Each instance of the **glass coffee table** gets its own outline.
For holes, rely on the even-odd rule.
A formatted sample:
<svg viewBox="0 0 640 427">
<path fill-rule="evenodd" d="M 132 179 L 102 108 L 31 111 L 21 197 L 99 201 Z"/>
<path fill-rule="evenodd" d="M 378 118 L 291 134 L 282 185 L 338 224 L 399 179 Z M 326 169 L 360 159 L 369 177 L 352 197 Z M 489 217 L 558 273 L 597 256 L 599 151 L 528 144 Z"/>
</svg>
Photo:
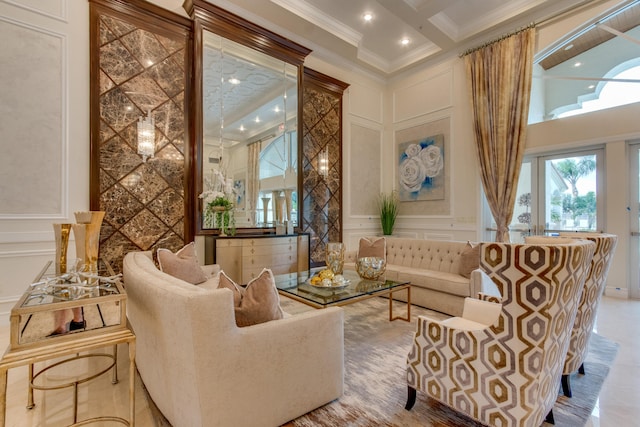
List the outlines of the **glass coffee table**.
<svg viewBox="0 0 640 427">
<path fill-rule="evenodd" d="M 332 306 L 342 306 L 378 296 L 389 296 L 389 321 L 398 320 L 410 321 L 411 293 L 411 284 L 407 282 L 398 282 L 384 279 L 384 274 L 379 280 L 369 280 L 360 278 L 356 271 L 344 270 L 343 275 L 348 282 L 343 286 L 324 287 L 311 285 L 308 279 L 314 274 L 308 271 L 274 276 L 277 288 L 280 294 L 316 308 L 324 308 Z M 407 290 L 407 313 L 406 317 L 393 316 L 393 292 Z"/>
</svg>

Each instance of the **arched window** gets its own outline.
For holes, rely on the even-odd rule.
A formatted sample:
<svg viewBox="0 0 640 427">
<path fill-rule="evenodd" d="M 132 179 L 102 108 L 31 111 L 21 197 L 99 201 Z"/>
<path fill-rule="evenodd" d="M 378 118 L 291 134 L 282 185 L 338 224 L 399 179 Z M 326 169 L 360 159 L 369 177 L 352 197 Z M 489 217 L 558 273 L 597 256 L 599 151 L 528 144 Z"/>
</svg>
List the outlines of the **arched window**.
<svg viewBox="0 0 640 427">
<path fill-rule="evenodd" d="M 640 8 L 640 2 L 633 2 L 594 18 L 570 34 L 537 53 L 535 59 L 529 116 L 529 124 L 540 122 L 632 103 L 640 101 Z"/>
</svg>

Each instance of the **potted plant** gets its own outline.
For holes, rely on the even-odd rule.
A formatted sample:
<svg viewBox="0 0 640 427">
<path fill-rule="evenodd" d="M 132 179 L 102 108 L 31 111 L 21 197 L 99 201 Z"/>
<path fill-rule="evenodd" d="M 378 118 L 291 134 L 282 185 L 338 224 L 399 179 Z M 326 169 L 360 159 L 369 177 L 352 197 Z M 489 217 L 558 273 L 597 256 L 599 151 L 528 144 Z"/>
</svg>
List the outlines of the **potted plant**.
<svg viewBox="0 0 640 427">
<path fill-rule="evenodd" d="M 378 204 L 382 229 L 384 235 L 392 235 L 394 225 L 398 213 L 399 201 L 398 195 L 396 191 L 393 191 L 389 194 L 385 193 L 381 193 L 378 200 Z"/>
</svg>

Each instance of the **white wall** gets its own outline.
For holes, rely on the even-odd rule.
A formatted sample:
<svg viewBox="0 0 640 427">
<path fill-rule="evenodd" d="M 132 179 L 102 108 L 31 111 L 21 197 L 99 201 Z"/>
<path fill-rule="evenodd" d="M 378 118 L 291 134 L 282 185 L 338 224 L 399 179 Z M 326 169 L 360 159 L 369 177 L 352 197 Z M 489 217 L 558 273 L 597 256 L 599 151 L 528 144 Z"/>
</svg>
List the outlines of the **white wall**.
<svg viewBox="0 0 640 427">
<path fill-rule="evenodd" d="M 0 54 L 2 58 L 0 89 L 0 111 L 5 119 L 7 110 L 12 113 L 11 121 L 0 122 L 0 151 L 12 154 L 5 157 L 6 162 L 18 163 L 17 173 L 26 175 L 14 180 L 2 179 L 0 183 L 0 272 L 0 324 L 7 324 L 11 308 L 47 260 L 53 259 L 55 249 L 52 223 L 74 222 L 73 211 L 89 210 L 89 47 L 88 2 L 84 0 L 13 0 L 0 3 L 0 33 L 6 36 L 0 46 Z M 54 53 L 48 52 L 48 62 L 44 64 L 40 51 L 43 46 L 51 46 Z M 44 94 L 40 83 L 49 79 L 51 83 Z M 47 191 L 50 197 L 41 194 L 50 181 L 56 181 Z M 70 257 L 75 253 L 73 240 L 70 244 Z M 27 201 L 22 206 L 16 196 Z M 52 129 L 51 133 L 43 133 L 41 129 Z M 2 174 L 8 169 L 4 162 Z M 42 156 L 43 151 L 54 155 Z M 40 194 L 34 201 L 28 199 Z"/>
</svg>

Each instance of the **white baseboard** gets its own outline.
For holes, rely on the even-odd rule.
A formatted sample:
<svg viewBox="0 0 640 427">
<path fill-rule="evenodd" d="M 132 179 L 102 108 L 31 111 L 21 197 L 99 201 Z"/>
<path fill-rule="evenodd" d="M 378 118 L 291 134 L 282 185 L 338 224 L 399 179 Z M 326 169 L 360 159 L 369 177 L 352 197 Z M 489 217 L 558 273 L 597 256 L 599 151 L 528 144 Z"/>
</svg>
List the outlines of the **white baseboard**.
<svg viewBox="0 0 640 427">
<path fill-rule="evenodd" d="M 611 297 L 623 299 L 629 299 L 629 293 L 628 288 L 612 287 L 607 286 L 605 289 L 605 295 L 609 297 Z"/>
</svg>

